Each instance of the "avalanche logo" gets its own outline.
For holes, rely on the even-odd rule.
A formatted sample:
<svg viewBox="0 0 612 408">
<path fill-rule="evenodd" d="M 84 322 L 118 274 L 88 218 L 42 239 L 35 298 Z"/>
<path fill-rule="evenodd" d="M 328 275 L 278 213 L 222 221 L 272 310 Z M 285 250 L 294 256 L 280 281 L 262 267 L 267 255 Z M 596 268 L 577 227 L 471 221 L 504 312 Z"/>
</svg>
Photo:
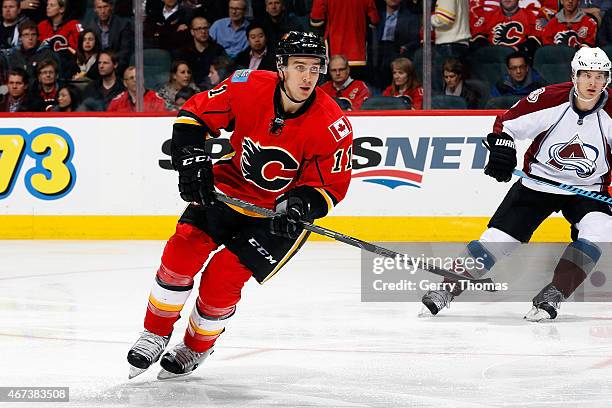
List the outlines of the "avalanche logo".
<svg viewBox="0 0 612 408">
<path fill-rule="evenodd" d="M 299 167 L 299 163 L 285 150 L 278 147 L 265 147 L 245 137 L 242 145 L 243 149 L 241 157 L 241 167 L 242 173 L 246 180 L 264 190 L 276 192 L 281 190 L 288 186 L 294 178 Z"/>
<path fill-rule="evenodd" d="M 539 97 L 539 95 L 545 92 L 545 88 L 540 88 L 533 91 L 528 95 L 527 100 L 528 102 L 532 103 L 536 103 Z"/>
<path fill-rule="evenodd" d="M 554 44 L 561 45 L 565 45 L 576 48 L 580 43 L 579 36 L 575 31 L 571 30 L 562 31 L 555 34 L 554 39 Z"/>
<path fill-rule="evenodd" d="M 389 188 L 394 189 L 400 186 L 407 186 L 420 188 L 422 183 L 423 173 L 421 172 L 409 170 L 385 169 L 377 169 L 373 170 L 368 170 L 360 172 L 352 172 L 352 179 L 357 179 L 361 178 L 365 182 L 382 185 Z"/>
<path fill-rule="evenodd" d="M 508 22 L 500 23 L 496 25 L 493 29 L 493 44 L 496 45 L 514 46 L 520 43 L 523 37 L 523 33 L 525 32 L 523 25 L 521 23 L 514 21 L 510 21 Z"/>
<path fill-rule="evenodd" d="M 569 142 L 552 145 L 549 150 L 549 154 L 551 158 L 546 164 L 560 171 L 568 170 L 573 171 L 581 178 L 586 178 L 592 175 L 596 171 L 597 167 L 595 162 L 599 154 L 598 150 L 594 146 L 584 143 L 580 138 L 577 133 Z"/>
</svg>

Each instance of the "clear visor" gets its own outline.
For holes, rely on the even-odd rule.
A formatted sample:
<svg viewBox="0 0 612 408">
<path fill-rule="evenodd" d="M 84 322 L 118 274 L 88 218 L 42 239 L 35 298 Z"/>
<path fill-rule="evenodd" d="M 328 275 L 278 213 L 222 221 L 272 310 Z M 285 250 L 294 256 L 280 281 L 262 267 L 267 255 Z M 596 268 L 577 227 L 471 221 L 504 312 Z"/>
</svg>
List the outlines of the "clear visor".
<svg viewBox="0 0 612 408">
<path fill-rule="evenodd" d="M 585 84 L 589 83 L 593 83 L 597 85 L 607 85 L 609 81 L 610 76 L 608 71 L 588 71 L 580 70 L 576 75 L 575 79 L 577 83 Z"/>
<path fill-rule="evenodd" d="M 300 73 L 310 72 L 312 74 L 323 75 L 327 73 L 327 65 L 325 60 L 321 60 L 320 64 L 311 64 L 296 62 L 292 62 L 290 66 L 289 63 L 283 64 L 282 57 L 279 56 L 277 63 L 278 67 L 293 71 Z"/>
</svg>

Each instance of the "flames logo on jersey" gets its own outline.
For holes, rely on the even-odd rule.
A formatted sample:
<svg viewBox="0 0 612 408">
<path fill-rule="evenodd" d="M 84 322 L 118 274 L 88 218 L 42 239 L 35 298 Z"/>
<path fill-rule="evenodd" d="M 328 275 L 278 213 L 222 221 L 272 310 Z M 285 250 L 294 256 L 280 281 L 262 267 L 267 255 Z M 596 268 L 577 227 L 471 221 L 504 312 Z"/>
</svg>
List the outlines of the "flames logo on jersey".
<svg viewBox="0 0 612 408">
<path fill-rule="evenodd" d="M 554 39 L 554 44 L 561 45 L 565 45 L 576 48 L 581 42 L 578 33 L 572 30 L 568 30 L 566 31 L 562 31 L 555 34 Z"/>
<path fill-rule="evenodd" d="M 245 179 L 262 189 L 275 192 L 280 191 L 289 185 L 292 181 L 297 173 L 299 166 L 299 162 L 295 160 L 291 154 L 285 150 L 278 147 L 265 147 L 245 137 L 242 145 L 243 149 L 241 159 L 241 170 Z"/>
<path fill-rule="evenodd" d="M 599 154 L 598 150 L 594 146 L 584 143 L 580 138 L 577 133 L 571 140 L 566 143 L 561 143 L 552 145 L 549 150 L 549 154 L 551 158 L 546 164 L 560 171 L 568 170 L 573 171 L 581 178 L 586 178 L 592 175 L 596 171 L 597 167 L 595 162 Z"/>
<path fill-rule="evenodd" d="M 493 36 L 492 41 L 493 45 L 498 45 L 513 46 L 518 44 L 522 41 L 525 30 L 523 26 L 520 22 L 514 21 L 500 23 L 495 26 L 492 31 Z"/>
<path fill-rule="evenodd" d="M 55 35 L 43 41 L 45 42 L 42 43 L 48 44 L 51 49 L 55 52 L 60 52 L 60 51 L 69 49 L 69 43 L 67 39 L 67 38 L 62 35 Z"/>
</svg>

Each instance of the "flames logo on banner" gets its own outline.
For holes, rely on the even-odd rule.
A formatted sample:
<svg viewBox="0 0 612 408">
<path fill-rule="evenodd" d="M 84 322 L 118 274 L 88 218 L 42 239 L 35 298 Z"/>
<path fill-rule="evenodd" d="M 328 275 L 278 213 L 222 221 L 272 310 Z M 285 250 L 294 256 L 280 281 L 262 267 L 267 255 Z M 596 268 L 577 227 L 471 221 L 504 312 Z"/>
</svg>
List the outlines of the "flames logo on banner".
<svg viewBox="0 0 612 408">
<path fill-rule="evenodd" d="M 500 23 L 495 26 L 492 31 L 493 35 L 493 39 L 492 41 L 494 45 L 500 45 L 511 46 L 518 45 L 521 41 L 525 32 L 523 25 L 520 22 L 514 21 Z"/>
<path fill-rule="evenodd" d="M 246 180 L 267 191 L 280 191 L 289 185 L 292 181 L 297 173 L 300 164 L 285 150 L 278 147 L 265 147 L 245 137 L 242 145 L 243 149 L 241 157 L 241 170 Z"/>
<path fill-rule="evenodd" d="M 566 143 L 561 143 L 550 146 L 549 153 L 551 159 L 546 163 L 550 166 L 555 168 L 560 171 L 568 170 L 573 171 L 581 178 L 586 178 L 592 175 L 596 171 L 597 167 L 595 162 L 599 154 L 598 150 L 594 146 L 584 143 L 577 133 L 571 140 Z"/>
</svg>

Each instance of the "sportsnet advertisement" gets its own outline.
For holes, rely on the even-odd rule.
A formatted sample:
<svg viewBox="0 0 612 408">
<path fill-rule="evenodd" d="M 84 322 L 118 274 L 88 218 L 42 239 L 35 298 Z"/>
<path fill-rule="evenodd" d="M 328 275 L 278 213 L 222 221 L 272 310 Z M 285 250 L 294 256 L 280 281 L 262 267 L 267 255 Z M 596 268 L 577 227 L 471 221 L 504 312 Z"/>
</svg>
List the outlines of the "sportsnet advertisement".
<svg viewBox="0 0 612 408">
<path fill-rule="evenodd" d="M 0 135 L 0 219 L 6 222 L 13 216 L 21 216 L 19 223 L 36 224 L 36 216 L 79 216 L 80 225 L 86 225 L 89 216 L 106 218 L 102 223 L 113 222 L 112 217 L 167 216 L 167 225 L 173 224 L 185 205 L 176 192 L 176 174 L 170 169 L 169 150 L 173 117 L 110 117 L 4 117 Z M 354 137 L 352 156 L 353 180 L 347 197 L 332 213 L 333 218 L 372 217 L 369 222 L 380 217 L 490 217 L 510 185 L 496 182 L 483 174 L 487 153 L 480 141 L 490 130 L 494 119 L 492 115 L 471 115 L 467 112 L 462 116 L 350 116 Z M 226 140 L 213 140 L 211 148 L 215 158 L 228 153 L 229 145 Z M 156 227 L 155 219 L 149 219 L 145 226 L 153 231 Z"/>
</svg>

